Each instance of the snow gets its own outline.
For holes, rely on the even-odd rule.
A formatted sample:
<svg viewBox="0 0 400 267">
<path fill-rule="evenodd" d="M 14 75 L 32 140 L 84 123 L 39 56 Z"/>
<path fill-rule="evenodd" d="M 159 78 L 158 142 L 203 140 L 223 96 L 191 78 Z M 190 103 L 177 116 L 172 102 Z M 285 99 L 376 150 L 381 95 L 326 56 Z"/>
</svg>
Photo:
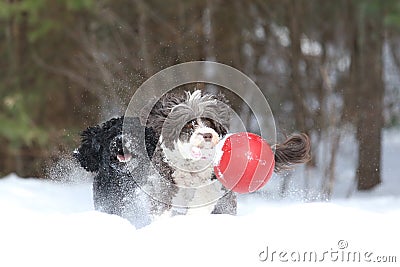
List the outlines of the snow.
<svg viewBox="0 0 400 267">
<path fill-rule="evenodd" d="M 386 131 L 384 135 L 383 158 L 383 184 L 370 193 L 353 193 L 350 198 L 344 198 L 350 186 L 351 168 L 354 161 L 350 160 L 351 148 L 347 147 L 342 152 L 343 157 L 339 159 L 339 166 L 343 169 L 339 173 L 332 202 L 314 201 L 314 198 L 304 198 L 304 174 L 302 170 L 295 173 L 289 186 L 289 196 L 283 199 L 278 197 L 277 189 L 279 181 L 275 176 L 260 193 L 240 196 L 238 202 L 238 216 L 216 215 L 177 216 L 172 218 L 164 218 L 138 230 L 127 221 L 119 217 L 94 211 L 91 196 L 91 185 L 87 180 L 71 179 L 67 182 L 57 182 L 40 179 L 22 179 L 12 174 L 0 180 L 0 266 L 199 266 L 301 266 L 397 266 L 400 261 L 400 176 L 400 168 L 397 154 L 400 148 L 400 131 Z M 346 262 L 348 254 L 360 255 L 360 262 Z M 316 255 L 319 262 L 308 263 L 309 255 Z M 396 260 L 398 263 L 377 263 L 382 260 Z M 294 261 L 306 255 L 306 261 Z"/>
</svg>

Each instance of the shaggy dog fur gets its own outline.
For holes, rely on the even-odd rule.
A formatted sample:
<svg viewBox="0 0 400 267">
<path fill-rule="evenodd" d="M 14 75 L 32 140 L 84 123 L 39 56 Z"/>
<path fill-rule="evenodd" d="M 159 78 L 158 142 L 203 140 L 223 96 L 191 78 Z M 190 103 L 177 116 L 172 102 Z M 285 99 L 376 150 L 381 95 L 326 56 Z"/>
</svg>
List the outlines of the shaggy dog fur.
<svg viewBox="0 0 400 267">
<path fill-rule="evenodd" d="M 136 118 L 116 118 L 97 126 L 91 127 L 82 132 L 82 142 L 79 148 L 75 151 L 74 156 L 87 171 L 96 173 L 93 183 L 93 197 L 96 210 L 118 215 L 127 219 L 137 227 L 141 227 L 150 223 L 156 216 L 164 214 L 187 214 L 193 211 L 202 210 L 208 213 L 236 214 L 236 194 L 225 189 L 215 177 L 209 156 L 219 141 L 228 133 L 231 114 L 227 102 L 222 95 L 216 96 L 195 91 L 184 95 L 169 93 L 164 96 L 153 106 L 148 108 L 146 114 L 150 114 L 145 118 L 141 118 L 142 123 Z M 304 134 L 294 134 L 281 144 L 275 145 L 275 172 L 289 168 L 294 164 L 304 163 L 310 159 L 310 145 L 308 137 Z M 131 130 L 128 136 L 121 136 L 124 122 Z"/>
<path fill-rule="evenodd" d="M 143 127 L 138 118 L 126 118 L 124 122 L 137 131 L 131 131 L 130 135 L 123 137 L 130 141 L 125 143 L 125 147 L 123 147 L 123 140 L 122 132 L 124 117 L 118 118 L 114 118 L 100 125 L 87 128 L 81 135 L 81 144 L 79 148 L 74 151 L 74 157 L 78 160 L 82 167 L 88 171 L 96 173 L 93 182 L 93 198 L 95 209 L 104 212 L 111 214 L 115 214 L 128 219 L 137 226 L 142 226 L 150 223 L 151 219 L 147 213 L 145 200 L 141 195 L 141 191 L 138 187 L 138 183 L 144 183 L 146 177 L 139 175 L 133 176 L 134 174 L 147 172 L 147 166 L 142 163 L 147 161 L 147 156 L 151 157 L 155 149 L 158 138 L 152 129 Z M 146 149 L 144 146 L 143 138 L 146 138 Z M 141 152 L 147 150 L 148 156 Z M 133 168 L 136 173 L 130 172 Z"/>
<path fill-rule="evenodd" d="M 161 198 L 162 203 L 171 203 L 173 207 L 172 214 L 202 213 L 225 214 L 236 214 L 236 195 L 232 192 L 227 190 L 216 178 L 213 171 L 213 157 L 215 150 L 215 146 L 228 132 L 231 115 L 229 106 L 223 95 L 201 94 L 200 89 L 192 93 L 188 92 L 183 95 L 167 94 L 156 103 L 148 117 L 143 119 L 148 127 L 152 128 L 160 138 L 152 161 L 158 170 L 165 185 L 169 184 L 169 190 L 159 189 L 164 193 Z M 165 211 L 164 207 L 156 213 L 161 213 Z"/>
</svg>

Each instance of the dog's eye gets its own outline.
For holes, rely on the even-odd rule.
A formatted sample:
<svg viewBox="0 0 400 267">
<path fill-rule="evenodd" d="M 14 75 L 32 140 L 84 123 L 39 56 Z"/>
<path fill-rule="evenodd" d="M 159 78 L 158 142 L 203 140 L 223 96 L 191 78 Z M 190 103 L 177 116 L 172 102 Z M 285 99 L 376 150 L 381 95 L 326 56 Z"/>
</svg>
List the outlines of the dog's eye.
<svg viewBox="0 0 400 267">
<path fill-rule="evenodd" d="M 195 127 L 196 123 L 196 122 L 197 121 L 193 120 L 189 122 L 185 125 L 185 127 L 184 128 L 188 130 L 193 129 Z"/>
<path fill-rule="evenodd" d="M 186 126 L 181 130 L 180 134 L 183 135 L 191 135 L 189 134 L 193 133 L 194 129 L 191 127 L 186 127 Z"/>
<path fill-rule="evenodd" d="M 212 128 L 213 126 L 213 124 L 211 120 L 207 118 L 203 118 L 201 119 L 203 124 L 207 127 L 208 127 Z"/>
</svg>

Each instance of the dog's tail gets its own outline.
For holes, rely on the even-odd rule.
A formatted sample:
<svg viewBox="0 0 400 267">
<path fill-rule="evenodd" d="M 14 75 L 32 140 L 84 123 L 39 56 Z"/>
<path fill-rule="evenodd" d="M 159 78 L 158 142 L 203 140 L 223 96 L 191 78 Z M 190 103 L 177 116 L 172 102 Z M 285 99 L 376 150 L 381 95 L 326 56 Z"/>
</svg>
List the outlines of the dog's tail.
<svg viewBox="0 0 400 267">
<path fill-rule="evenodd" d="M 310 152 L 311 146 L 309 137 L 305 134 L 293 134 L 287 138 L 284 142 L 275 146 L 275 172 L 279 172 L 282 170 L 289 169 L 292 165 L 304 163 L 308 162 L 311 158 Z"/>
</svg>

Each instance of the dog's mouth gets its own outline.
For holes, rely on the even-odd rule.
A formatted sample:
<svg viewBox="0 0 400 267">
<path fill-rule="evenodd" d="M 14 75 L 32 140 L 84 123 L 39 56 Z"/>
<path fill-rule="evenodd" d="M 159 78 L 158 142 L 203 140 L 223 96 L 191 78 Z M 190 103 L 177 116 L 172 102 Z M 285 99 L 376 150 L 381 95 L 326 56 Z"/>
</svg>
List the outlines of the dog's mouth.
<svg viewBox="0 0 400 267">
<path fill-rule="evenodd" d="M 207 148 L 196 146 L 192 146 L 189 150 L 188 152 L 190 156 L 189 158 L 196 161 L 199 160 L 211 160 L 214 158 L 215 150 L 214 148 Z"/>
<path fill-rule="evenodd" d="M 117 160 L 122 163 L 125 163 L 131 160 L 132 158 L 132 154 L 126 153 L 124 154 L 118 154 L 117 156 Z"/>
<path fill-rule="evenodd" d="M 203 158 L 203 154 L 200 148 L 196 146 L 193 146 L 191 149 L 191 155 L 194 159 L 198 159 L 205 158 L 204 156 Z"/>
</svg>

